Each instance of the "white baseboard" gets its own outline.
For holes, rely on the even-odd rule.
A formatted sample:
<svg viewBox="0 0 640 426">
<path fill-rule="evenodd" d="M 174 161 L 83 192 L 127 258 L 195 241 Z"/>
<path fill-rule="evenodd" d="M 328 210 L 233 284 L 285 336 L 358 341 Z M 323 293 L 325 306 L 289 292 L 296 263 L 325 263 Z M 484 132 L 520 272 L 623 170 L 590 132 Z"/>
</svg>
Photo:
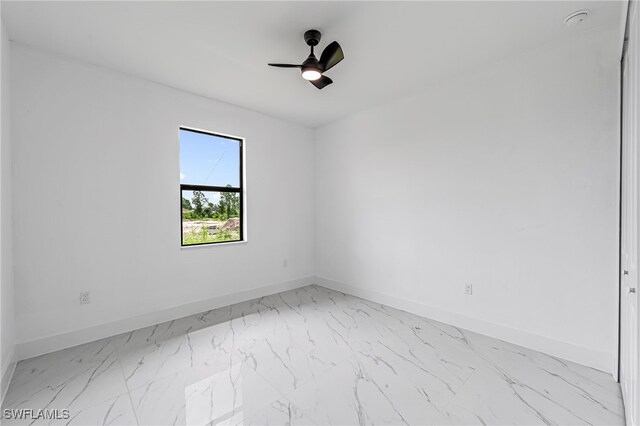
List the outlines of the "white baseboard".
<svg viewBox="0 0 640 426">
<path fill-rule="evenodd" d="M 280 292 L 302 287 L 316 283 L 314 277 L 310 276 L 285 282 L 255 288 L 174 307 L 112 322 L 80 329 L 16 344 L 16 352 L 19 360 L 26 359 L 123 333 L 191 315 Z"/>
<path fill-rule="evenodd" d="M 251 289 L 210 299 L 195 302 L 108 323 L 72 331 L 16 344 L 15 352 L 18 360 L 25 359 L 108 337 L 209 310 L 312 284 L 316 284 L 339 291 L 472 331 L 595 368 L 607 372 L 611 372 L 611 354 L 575 345 L 521 330 L 429 306 L 422 303 L 374 291 L 352 286 L 322 277 L 310 276 L 294 280 Z M 3 367 L 1 395 L 5 392 L 15 368 L 15 361 Z"/>
<path fill-rule="evenodd" d="M 15 348 L 14 348 L 9 355 L 6 360 L 1 367 L 2 368 L 0 380 L 0 406 L 1 406 L 7 391 L 16 367 Z"/>
<path fill-rule="evenodd" d="M 612 358 L 611 354 L 557 340 L 521 330 L 429 306 L 413 300 L 408 300 L 380 292 L 364 289 L 321 277 L 316 277 L 316 284 L 418 315 L 518 345 L 610 373 L 612 366 Z"/>
</svg>

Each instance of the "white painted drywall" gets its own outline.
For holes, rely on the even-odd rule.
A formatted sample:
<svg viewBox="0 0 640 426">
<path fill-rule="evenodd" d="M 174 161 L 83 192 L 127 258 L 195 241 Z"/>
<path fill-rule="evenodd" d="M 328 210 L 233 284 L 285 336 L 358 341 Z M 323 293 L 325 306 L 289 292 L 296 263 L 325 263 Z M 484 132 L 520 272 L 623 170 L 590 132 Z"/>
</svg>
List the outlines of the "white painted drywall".
<svg viewBox="0 0 640 426">
<path fill-rule="evenodd" d="M 362 112 L 319 129 L 316 138 L 316 271 L 321 283 L 394 304 L 425 313 L 464 326 L 611 371 L 615 341 L 618 234 L 618 169 L 619 156 L 617 31 L 592 32 L 560 43 L 549 44 L 407 98 Z M 473 296 L 464 295 L 465 283 L 473 283 Z"/>
<path fill-rule="evenodd" d="M 311 276 L 313 272 L 313 133 L 308 129 L 254 112 L 12 43 L 12 119 L 14 167 L 14 215 L 16 306 L 19 344 L 24 345 L 39 339 L 116 322 L 193 303 L 229 295 Z M 180 249 L 179 164 L 178 128 L 182 125 L 245 137 L 248 243 Z M 79 291 L 91 292 L 91 304 L 79 305 Z"/>
<path fill-rule="evenodd" d="M 4 396 L 15 364 L 14 350 L 15 338 L 13 264 L 12 231 L 12 195 L 11 146 L 10 139 L 11 135 L 10 116 L 10 41 L 3 22 L 0 15 L 0 158 L 0 402 Z"/>
</svg>

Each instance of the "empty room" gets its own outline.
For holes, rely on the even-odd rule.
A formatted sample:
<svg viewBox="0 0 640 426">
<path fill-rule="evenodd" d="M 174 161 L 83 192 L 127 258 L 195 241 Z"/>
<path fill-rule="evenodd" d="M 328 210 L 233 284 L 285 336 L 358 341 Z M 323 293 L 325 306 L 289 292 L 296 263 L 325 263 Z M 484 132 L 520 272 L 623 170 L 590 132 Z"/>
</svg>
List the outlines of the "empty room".
<svg viewBox="0 0 640 426">
<path fill-rule="evenodd" d="M 0 424 L 5 425 L 554 425 L 640 425 L 638 284 L 640 257 L 640 5 L 638 0 L 462 1 L 1 1 L 0 9 Z"/>
</svg>

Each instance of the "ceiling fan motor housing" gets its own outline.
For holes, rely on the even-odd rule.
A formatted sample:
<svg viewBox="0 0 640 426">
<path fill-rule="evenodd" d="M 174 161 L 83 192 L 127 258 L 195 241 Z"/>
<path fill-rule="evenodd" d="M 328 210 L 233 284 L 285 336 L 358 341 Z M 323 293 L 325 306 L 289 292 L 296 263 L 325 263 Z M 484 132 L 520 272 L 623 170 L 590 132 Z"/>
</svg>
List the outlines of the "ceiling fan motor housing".
<svg viewBox="0 0 640 426">
<path fill-rule="evenodd" d="M 304 39 L 307 44 L 308 45 L 313 47 L 318 45 L 321 39 L 321 33 L 317 30 L 313 30 L 313 29 L 305 32 L 304 37 Z"/>
</svg>

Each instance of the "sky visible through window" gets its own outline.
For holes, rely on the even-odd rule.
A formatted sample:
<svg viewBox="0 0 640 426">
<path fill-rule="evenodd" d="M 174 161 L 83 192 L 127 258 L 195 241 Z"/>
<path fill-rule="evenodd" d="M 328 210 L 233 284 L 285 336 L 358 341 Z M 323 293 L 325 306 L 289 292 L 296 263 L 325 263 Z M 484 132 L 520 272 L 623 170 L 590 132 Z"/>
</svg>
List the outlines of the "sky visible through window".
<svg viewBox="0 0 640 426">
<path fill-rule="evenodd" d="M 237 140 L 180 129 L 180 184 L 186 184 L 216 186 L 223 186 L 230 185 L 234 187 L 240 187 L 240 168 L 239 141 Z M 183 197 L 192 199 L 192 191 L 183 191 Z M 219 193 L 214 193 L 216 198 L 208 200 L 215 203 L 219 200 Z"/>
</svg>

